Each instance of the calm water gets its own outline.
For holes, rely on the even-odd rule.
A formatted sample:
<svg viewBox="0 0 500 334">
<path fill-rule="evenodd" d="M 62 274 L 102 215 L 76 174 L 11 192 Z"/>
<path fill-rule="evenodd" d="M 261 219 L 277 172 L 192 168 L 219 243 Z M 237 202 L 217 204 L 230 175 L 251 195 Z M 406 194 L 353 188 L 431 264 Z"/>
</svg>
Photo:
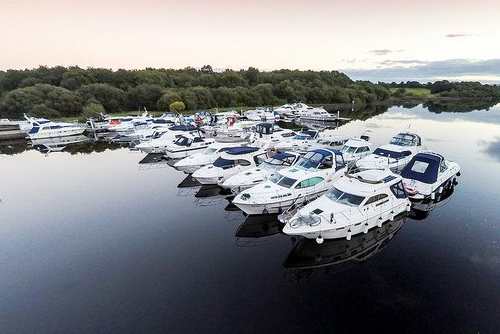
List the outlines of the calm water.
<svg viewBox="0 0 500 334">
<path fill-rule="evenodd" d="M 460 163 L 463 171 L 457 187 L 434 207 L 418 207 L 408 218 L 384 226 L 380 231 L 350 241 L 326 242 L 322 246 L 280 234 L 280 225 L 272 218 L 245 219 L 242 213 L 233 209 L 225 198 L 212 189 L 190 187 L 185 175 L 164 164 L 137 164 L 145 156 L 122 148 L 79 144 L 48 156 L 21 146 L 1 145 L 0 169 L 0 333 L 372 333 L 498 333 L 500 326 L 499 308 L 500 304 L 500 106 L 486 110 L 456 113 L 433 113 L 420 105 L 409 109 L 396 107 L 367 114 L 337 129 L 338 133 L 357 135 L 370 128 L 373 143 L 380 145 L 409 125 L 423 137 L 424 145 Z"/>
</svg>

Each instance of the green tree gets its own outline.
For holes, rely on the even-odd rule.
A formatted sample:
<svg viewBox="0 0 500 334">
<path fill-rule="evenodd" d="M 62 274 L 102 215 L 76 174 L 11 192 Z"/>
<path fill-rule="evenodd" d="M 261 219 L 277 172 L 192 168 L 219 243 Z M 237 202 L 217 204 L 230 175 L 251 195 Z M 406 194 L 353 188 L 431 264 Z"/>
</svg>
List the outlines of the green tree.
<svg viewBox="0 0 500 334">
<path fill-rule="evenodd" d="M 169 110 L 175 112 L 179 112 L 185 110 L 185 106 L 183 102 L 179 101 L 174 101 L 176 102 L 172 102 L 169 106 Z"/>
<path fill-rule="evenodd" d="M 165 90 L 162 95 L 158 100 L 156 104 L 157 109 L 160 110 L 167 110 L 172 102 L 178 101 L 182 101 L 182 99 L 180 95 L 173 90 Z"/>
</svg>

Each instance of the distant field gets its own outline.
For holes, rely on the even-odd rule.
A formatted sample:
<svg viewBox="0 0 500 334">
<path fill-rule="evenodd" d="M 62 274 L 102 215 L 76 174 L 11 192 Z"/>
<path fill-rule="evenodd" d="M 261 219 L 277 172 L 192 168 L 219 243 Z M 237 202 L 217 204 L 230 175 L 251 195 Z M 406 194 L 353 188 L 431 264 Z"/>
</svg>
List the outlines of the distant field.
<svg viewBox="0 0 500 334">
<path fill-rule="evenodd" d="M 417 96 L 430 96 L 432 95 L 429 89 L 425 88 L 405 88 L 405 90 L 407 94 L 411 94 Z M 390 88 L 390 92 L 393 93 L 399 89 L 400 88 Z"/>
</svg>

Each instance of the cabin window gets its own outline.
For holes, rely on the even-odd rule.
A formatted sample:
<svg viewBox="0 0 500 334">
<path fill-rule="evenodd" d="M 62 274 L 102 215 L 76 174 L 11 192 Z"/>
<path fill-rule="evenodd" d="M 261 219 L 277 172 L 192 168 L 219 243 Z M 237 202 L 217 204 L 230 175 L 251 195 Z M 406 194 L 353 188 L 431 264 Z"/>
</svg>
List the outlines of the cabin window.
<svg viewBox="0 0 500 334">
<path fill-rule="evenodd" d="M 251 165 L 252 164 L 248 161 L 243 159 L 239 159 L 235 160 L 235 162 L 236 165 L 247 166 Z"/>
<path fill-rule="evenodd" d="M 294 132 L 289 132 L 291 133 L 286 133 L 282 134 L 282 137 L 285 138 L 292 137 L 296 135 Z"/>
<path fill-rule="evenodd" d="M 425 173 L 429 165 L 429 163 L 422 161 L 415 161 L 412 167 L 411 166 L 411 171 L 419 173 Z"/>
<path fill-rule="evenodd" d="M 210 155 L 216 152 L 217 150 L 218 149 L 214 148 L 209 147 L 207 148 L 203 151 L 203 154 L 208 155 Z"/>
<path fill-rule="evenodd" d="M 199 142 L 203 142 L 203 140 L 199 137 L 195 137 L 194 140 L 195 143 Z"/>
<path fill-rule="evenodd" d="M 269 180 L 274 183 L 281 186 L 288 188 L 292 187 L 295 184 L 297 180 L 283 176 L 279 174 L 274 174 Z"/>
<path fill-rule="evenodd" d="M 393 193 L 395 197 L 399 199 L 403 198 L 407 198 L 407 194 L 402 182 L 401 180 L 400 182 L 399 182 L 395 184 L 390 187 L 391 192 Z"/>
<path fill-rule="evenodd" d="M 355 147 L 347 146 L 344 145 L 340 150 L 341 153 L 351 154 L 355 152 L 356 150 L 356 148 Z"/>
<path fill-rule="evenodd" d="M 365 205 L 367 205 L 381 200 L 388 197 L 388 195 L 386 194 L 378 194 L 380 195 L 371 196 L 373 197 L 369 198 Z"/>
<path fill-rule="evenodd" d="M 314 178 L 307 179 L 302 181 L 298 184 L 296 188 L 306 188 L 314 186 L 324 180 L 322 177 L 312 177 Z"/>
<path fill-rule="evenodd" d="M 264 153 L 265 154 L 261 154 L 257 156 L 255 156 L 253 157 L 255 164 L 258 165 L 263 162 L 264 162 L 267 157 L 268 156 Z"/>
<path fill-rule="evenodd" d="M 443 173 L 448 168 L 444 160 L 442 160 L 440 164 L 440 173 Z"/>
<path fill-rule="evenodd" d="M 341 191 L 334 187 L 333 187 L 326 193 L 326 197 L 335 202 L 336 202 L 350 206 L 354 206 L 352 207 L 358 206 L 362 203 L 365 198 L 365 197 L 355 195 L 351 194 Z"/>
</svg>

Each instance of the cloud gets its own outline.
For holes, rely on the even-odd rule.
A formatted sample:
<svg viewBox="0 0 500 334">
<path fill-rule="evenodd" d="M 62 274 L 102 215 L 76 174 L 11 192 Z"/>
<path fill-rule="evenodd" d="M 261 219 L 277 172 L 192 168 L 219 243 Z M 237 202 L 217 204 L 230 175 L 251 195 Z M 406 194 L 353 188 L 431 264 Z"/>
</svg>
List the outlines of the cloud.
<svg viewBox="0 0 500 334">
<path fill-rule="evenodd" d="M 455 33 L 457 34 L 448 34 L 444 37 L 449 38 L 455 38 L 466 37 L 473 36 L 469 34 Z"/>
<path fill-rule="evenodd" d="M 374 50 L 368 51 L 371 53 L 375 55 L 380 56 L 387 55 L 393 53 L 402 52 L 402 50 L 398 50 L 382 49 L 376 49 L 378 50 Z"/>
<path fill-rule="evenodd" d="M 473 80 L 488 83 L 500 83 L 500 59 L 477 60 L 465 59 L 448 59 L 450 60 L 436 61 L 406 60 L 387 60 L 377 63 L 383 67 L 372 69 L 349 69 L 341 70 L 355 80 L 384 81 L 389 82 L 396 81 L 396 82 L 409 80 L 423 82 L 439 80 L 445 78 L 452 81 Z"/>
</svg>

